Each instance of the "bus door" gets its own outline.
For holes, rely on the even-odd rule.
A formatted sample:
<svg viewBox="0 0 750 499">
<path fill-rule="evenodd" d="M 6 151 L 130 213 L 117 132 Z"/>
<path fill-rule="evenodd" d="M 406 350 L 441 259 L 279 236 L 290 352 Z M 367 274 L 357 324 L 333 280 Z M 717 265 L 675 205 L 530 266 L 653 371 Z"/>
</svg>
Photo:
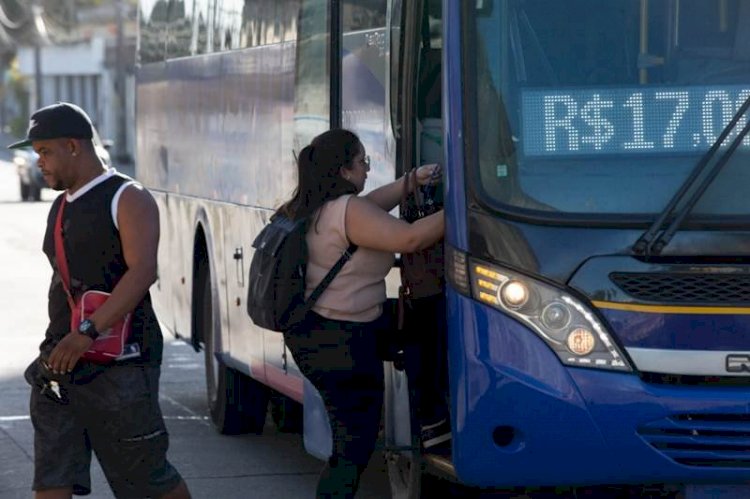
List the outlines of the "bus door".
<svg viewBox="0 0 750 499">
<path fill-rule="evenodd" d="M 448 419 L 445 315 L 444 294 L 430 296 L 408 297 L 402 334 L 406 339 L 403 357 L 400 362 L 386 363 L 385 433 L 391 489 L 394 497 L 419 497 L 425 486 L 420 471 L 426 463 L 434 473 L 453 476 L 449 442 L 421 451 L 422 427 Z M 432 163 L 444 165 L 442 100 L 443 62 L 442 37 L 442 2 L 438 0 L 392 1 L 389 19 L 389 31 L 391 56 L 389 67 L 390 97 L 389 101 L 391 126 L 395 144 L 395 168 L 398 176 L 416 166 Z M 442 205 L 442 189 L 438 189 L 433 201 Z"/>
</svg>

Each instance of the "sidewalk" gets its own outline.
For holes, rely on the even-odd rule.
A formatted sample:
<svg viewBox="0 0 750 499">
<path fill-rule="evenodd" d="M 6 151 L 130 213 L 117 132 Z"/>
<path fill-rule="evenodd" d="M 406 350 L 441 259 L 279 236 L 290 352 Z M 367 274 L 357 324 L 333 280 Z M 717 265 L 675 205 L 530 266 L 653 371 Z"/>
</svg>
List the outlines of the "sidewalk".
<svg viewBox="0 0 750 499">
<path fill-rule="evenodd" d="M 170 436 L 169 458 L 185 479 L 194 498 L 240 499 L 244 497 L 304 499 L 313 490 L 321 463 L 303 452 L 299 435 L 277 433 L 270 419 L 263 436 L 249 435 L 229 436 L 218 435 L 212 426 L 205 408 L 205 397 L 200 379 L 200 367 L 195 363 L 196 355 L 188 345 L 174 340 L 166 342 L 160 394 L 160 402 Z M 28 396 L 30 388 L 20 375 L 0 379 L 0 391 L 3 395 L 3 402 L 0 406 L 0 499 L 30 499 L 33 473 L 33 429 L 28 414 Z M 93 459 L 91 473 L 93 491 L 89 499 L 114 499 L 97 461 Z M 365 499 L 384 498 L 381 488 L 376 492 L 366 491 L 361 495 Z"/>
</svg>

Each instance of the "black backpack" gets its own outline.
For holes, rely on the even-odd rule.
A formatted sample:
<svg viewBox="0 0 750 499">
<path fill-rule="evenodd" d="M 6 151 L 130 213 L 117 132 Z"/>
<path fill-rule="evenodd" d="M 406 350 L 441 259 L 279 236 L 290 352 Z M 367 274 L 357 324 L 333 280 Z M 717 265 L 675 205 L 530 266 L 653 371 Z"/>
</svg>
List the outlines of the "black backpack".
<svg viewBox="0 0 750 499">
<path fill-rule="evenodd" d="M 253 322 L 263 328 L 279 332 L 287 331 L 300 322 L 356 249 L 356 245 L 351 244 L 305 302 L 304 296 L 307 255 L 306 235 L 308 224 L 306 218 L 294 221 L 277 212 L 261 231 L 252 244 L 254 251 L 249 271 L 248 285 L 247 312 Z"/>
</svg>

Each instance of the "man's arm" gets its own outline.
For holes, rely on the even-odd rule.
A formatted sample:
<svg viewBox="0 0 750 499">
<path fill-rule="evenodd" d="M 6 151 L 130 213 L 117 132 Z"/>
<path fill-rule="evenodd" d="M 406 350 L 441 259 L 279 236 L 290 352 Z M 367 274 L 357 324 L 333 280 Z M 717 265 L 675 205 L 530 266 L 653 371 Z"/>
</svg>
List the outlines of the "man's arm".
<svg viewBox="0 0 750 499">
<path fill-rule="evenodd" d="M 157 252 L 160 233 L 158 208 L 151 194 L 139 185 L 135 184 L 125 189 L 122 193 L 119 201 L 117 218 L 123 255 L 128 269 L 113 290 L 109 299 L 90 318 L 99 331 L 104 331 L 134 309 L 147 293 L 157 276 Z"/>
<path fill-rule="evenodd" d="M 99 332 L 105 331 L 137 306 L 156 279 L 157 271 L 157 251 L 160 232 L 158 208 L 150 193 L 137 184 L 126 188 L 120 196 L 117 213 L 117 217 L 123 254 L 128 269 L 113 290 L 109 298 L 90 318 Z M 73 330 L 51 352 L 48 362 L 53 372 L 70 372 L 80 357 L 90 346 L 93 340 Z"/>
</svg>

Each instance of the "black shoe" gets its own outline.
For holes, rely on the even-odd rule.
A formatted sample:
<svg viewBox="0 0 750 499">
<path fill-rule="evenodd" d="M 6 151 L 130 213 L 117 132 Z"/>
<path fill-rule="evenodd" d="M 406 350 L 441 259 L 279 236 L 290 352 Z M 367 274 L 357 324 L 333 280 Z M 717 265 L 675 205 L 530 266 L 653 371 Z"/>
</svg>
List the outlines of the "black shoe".
<svg viewBox="0 0 750 499">
<path fill-rule="evenodd" d="M 422 446 L 425 448 L 430 448 L 448 441 L 452 438 L 450 423 L 448 419 L 443 419 L 435 423 L 423 426 L 421 430 L 421 434 Z"/>
</svg>

